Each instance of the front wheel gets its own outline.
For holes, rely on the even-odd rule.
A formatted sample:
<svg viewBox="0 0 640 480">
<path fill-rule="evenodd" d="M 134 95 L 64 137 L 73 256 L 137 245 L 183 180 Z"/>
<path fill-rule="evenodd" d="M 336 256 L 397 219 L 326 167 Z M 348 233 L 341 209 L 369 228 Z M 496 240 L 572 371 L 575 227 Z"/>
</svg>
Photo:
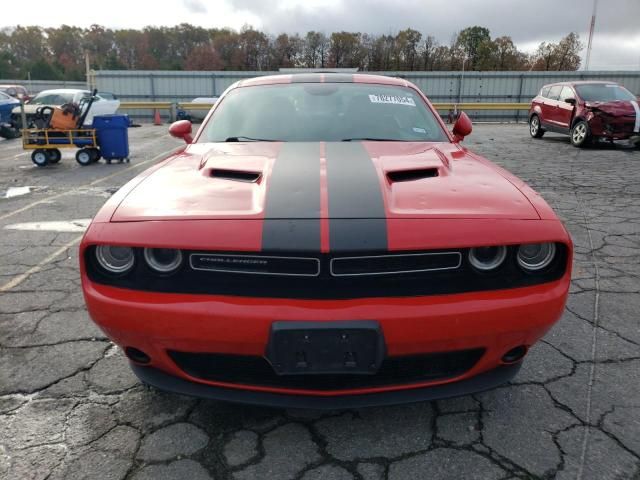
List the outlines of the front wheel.
<svg viewBox="0 0 640 480">
<path fill-rule="evenodd" d="M 43 149 L 36 149 L 31 153 L 31 158 L 34 164 L 39 167 L 45 167 L 49 162 L 49 155 L 47 151 Z"/>
<path fill-rule="evenodd" d="M 575 147 L 582 148 L 588 146 L 591 140 L 591 136 L 588 124 L 583 120 L 579 120 L 581 121 L 576 122 L 572 128 L 570 136 L 571 142 Z"/>
<path fill-rule="evenodd" d="M 83 166 L 87 166 L 94 162 L 93 161 L 94 156 L 92 154 L 89 149 L 81 149 L 77 151 L 76 156 L 76 160 L 79 164 Z"/>
<path fill-rule="evenodd" d="M 529 122 L 529 128 L 530 134 L 532 138 L 540 138 L 544 135 L 545 131 L 542 129 L 538 115 L 532 115 Z"/>
</svg>

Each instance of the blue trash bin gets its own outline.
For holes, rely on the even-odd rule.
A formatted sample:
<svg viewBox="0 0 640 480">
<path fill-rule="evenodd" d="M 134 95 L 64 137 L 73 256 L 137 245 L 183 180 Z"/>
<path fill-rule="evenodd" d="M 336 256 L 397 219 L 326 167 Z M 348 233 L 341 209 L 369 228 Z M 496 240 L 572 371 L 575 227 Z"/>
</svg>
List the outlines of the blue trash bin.
<svg viewBox="0 0 640 480">
<path fill-rule="evenodd" d="M 109 161 L 114 159 L 123 160 L 128 160 L 129 154 L 128 129 L 129 123 L 129 119 L 128 115 L 113 114 L 109 115 L 101 115 L 93 117 L 93 128 L 96 129 L 96 138 L 102 157 Z"/>
</svg>

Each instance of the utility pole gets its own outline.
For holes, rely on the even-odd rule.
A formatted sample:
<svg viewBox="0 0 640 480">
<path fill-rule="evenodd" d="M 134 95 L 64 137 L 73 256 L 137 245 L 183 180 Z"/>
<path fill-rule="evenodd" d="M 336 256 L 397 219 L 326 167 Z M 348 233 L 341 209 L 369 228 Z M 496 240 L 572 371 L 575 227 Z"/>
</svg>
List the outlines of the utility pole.
<svg viewBox="0 0 640 480">
<path fill-rule="evenodd" d="M 85 60 L 85 72 L 87 87 L 91 92 L 93 89 L 91 74 L 90 63 L 90 55 L 88 50 L 85 50 L 84 54 Z"/>
<path fill-rule="evenodd" d="M 589 67 L 592 45 L 592 41 L 594 32 L 596 17 L 597 6 L 598 0 L 594 0 L 591 20 L 587 48 L 585 64 L 585 71 L 589 71 Z"/>
</svg>

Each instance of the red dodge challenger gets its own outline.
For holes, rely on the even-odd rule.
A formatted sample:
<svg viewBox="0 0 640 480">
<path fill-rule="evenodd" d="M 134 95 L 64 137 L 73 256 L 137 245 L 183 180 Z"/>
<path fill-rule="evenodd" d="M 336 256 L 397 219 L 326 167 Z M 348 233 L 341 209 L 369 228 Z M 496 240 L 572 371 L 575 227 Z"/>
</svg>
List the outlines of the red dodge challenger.
<svg viewBox="0 0 640 480">
<path fill-rule="evenodd" d="M 341 408 L 420 401 L 471 393 L 500 385 L 515 376 L 527 351 L 562 315 L 570 281 L 572 243 L 566 230 L 545 201 L 522 181 L 459 144 L 471 131 L 471 121 L 462 113 L 450 134 L 432 106 L 416 86 L 404 80 L 364 74 L 317 73 L 263 77 L 234 83 L 221 97 L 193 138 L 189 121 L 175 122 L 169 131 L 187 144 L 125 185 L 101 209 L 86 232 L 80 248 L 82 284 L 90 316 L 126 354 L 136 375 L 145 383 L 166 390 L 213 399 L 284 407 Z"/>
</svg>

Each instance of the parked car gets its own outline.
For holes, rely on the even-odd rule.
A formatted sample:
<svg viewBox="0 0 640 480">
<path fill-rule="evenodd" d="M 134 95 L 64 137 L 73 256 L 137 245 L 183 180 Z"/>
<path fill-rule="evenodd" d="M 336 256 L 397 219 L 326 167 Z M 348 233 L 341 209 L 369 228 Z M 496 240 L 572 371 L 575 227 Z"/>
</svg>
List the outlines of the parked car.
<svg viewBox="0 0 640 480">
<path fill-rule="evenodd" d="M 202 122 L 210 110 L 200 109 L 193 109 L 188 107 L 190 106 L 185 106 L 183 109 L 178 111 L 178 119 L 184 119 L 189 120 L 193 122 Z M 217 95 L 213 97 L 198 97 L 192 100 L 190 103 L 195 104 L 209 104 L 213 106 L 219 98 Z"/>
<path fill-rule="evenodd" d="M 20 134 L 18 130 L 14 129 L 11 123 L 11 113 L 14 108 L 20 104 L 18 100 L 0 91 L 0 137 L 5 138 L 14 138 Z"/>
<path fill-rule="evenodd" d="M 532 137 L 539 138 L 547 131 L 568 134 L 572 144 L 577 147 L 588 146 L 592 141 L 601 139 L 610 141 L 628 139 L 640 135 L 640 109 L 638 105 L 638 98 L 622 86 L 613 82 L 586 81 L 556 83 L 544 86 L 532 101 L 529 113 L 529 130 Z"/>
<path fill-rule="evenodd" d="M 37 126 L 36 121 L 37 117 L 36 113 L 38 108 L 46 106 L 52 107 L 59 106 L 70 103 L 74 103 L 78 104 L 82 98 L 90 97 L 91 93 L 89 90 L 73 89 L 54 89 L 42 91 L 32 98 L 25 106 L 25 111 L 27 118 L 27 124 L 30 126 Z M 114 114 L 120 106 L 120 101 L 111 93 L 99 93 L 97 95 L 85 120 L 85 125 L 91 125 L 93 120 L 94 115 Z M 15 108 L 12 113 L 13 120 L 16 124 L 20 124 L 20 108 Z"/>
<path fill-rule="evenodd" d="M 225 92 L 194 137 L 190 121 L 177 121 L 168 131 L 187 142 L 113 195 L 96 215 L 83 238 L 80 249 L 82 287 L 90 316 L 130 359 L 134 372 L 147 384 L 180 393 L 237 402 L 329 409 L 418 401 L 467 394 L 504 383 L 516 374 L 529 348 L 562 316 L 571 278 L 572 244 L 566 229 L 543 199 L 521 180 L 459 144 L 472 130 L 471 120 L 462 112 L 450 133 L 422 91 L 408 81 L 381 76 L 327 73 L 264 77 L 238 82 Z"/>
<path fill-rule="evenodd" d="M 29 94 L 27 89 L 23 86 L 19 85 L 7 84 L 0 84 L 0 92 L 4 93 L 8 95 L 17 99 L 22 99 L 23 101 L 27 101 L 31 98 Z"/>
</svg>

